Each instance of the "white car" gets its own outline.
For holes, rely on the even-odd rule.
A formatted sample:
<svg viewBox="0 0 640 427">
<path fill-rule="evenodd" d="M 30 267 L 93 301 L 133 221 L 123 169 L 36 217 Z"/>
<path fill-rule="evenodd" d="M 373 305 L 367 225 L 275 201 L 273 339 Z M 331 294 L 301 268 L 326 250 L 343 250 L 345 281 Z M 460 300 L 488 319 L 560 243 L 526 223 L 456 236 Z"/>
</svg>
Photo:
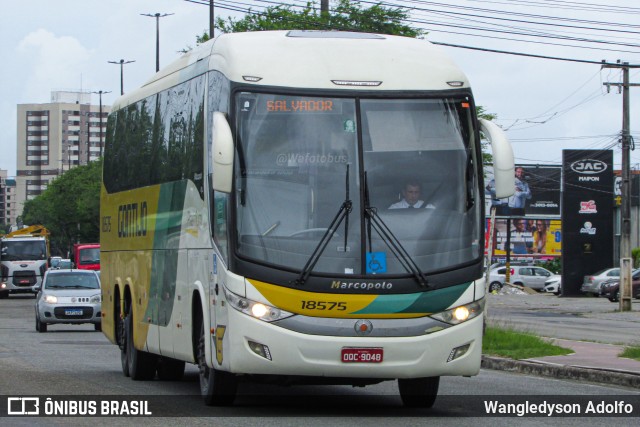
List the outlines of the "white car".
<svg viewBox="0 0 640 427">
<path fill-rule="evenodd" d="M 51 269 L 46 271 L 43 281 L 42 286 L 38 286 L 38 293 L 35 308 L 35 327 L 38 332 L 46 332 L 49 324 L 72 324 L 93 323 L 96 331 L 101 331 L 101 298 L 100 281 L 98 275 L 91 270 Z"/>
<path fill-rule="evenodd" d="M 560 277 L 559 275 L 556 275 L 544 268 L 535 266 L 512 265 L 510 268 L 510 283 L 515 285 L 524 286 L 537 290 L 542 291 L 545 286 L 545 282 L 551 278 Z M 503 266 L 492 269 L 489 276 L 489 292 L 499 291 L 504 286 L 507 267 Z"/>
<path fill-rule="evenodd" d="M 561 276 L 557 276 L 559 277 L 553 277 L 549 279 L 545 282 L 544 291 L 549 293 L 553 293 L 555 295 L 560 295 L 562 291 L 561 282 Z"/>
</svg>

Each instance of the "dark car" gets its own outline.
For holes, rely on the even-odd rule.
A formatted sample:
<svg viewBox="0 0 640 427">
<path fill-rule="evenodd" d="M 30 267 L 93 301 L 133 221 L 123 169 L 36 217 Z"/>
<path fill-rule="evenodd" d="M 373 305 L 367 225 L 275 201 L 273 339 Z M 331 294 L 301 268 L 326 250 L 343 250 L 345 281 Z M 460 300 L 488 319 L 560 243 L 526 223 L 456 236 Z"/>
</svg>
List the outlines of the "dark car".
<svg viewBox="0 0 640 427">
<path fill-rule="evenodd" d="M 620 279 L 612 279 L 602 283 L 600 290 L 600 295 L 606 297 L 612 302 L 618 302 L 620 297 L 620 291 L 619 289 Z M 632 275 L 632 297 L 640 300 L 640 270 L 635 270 Z"/>
</svg>

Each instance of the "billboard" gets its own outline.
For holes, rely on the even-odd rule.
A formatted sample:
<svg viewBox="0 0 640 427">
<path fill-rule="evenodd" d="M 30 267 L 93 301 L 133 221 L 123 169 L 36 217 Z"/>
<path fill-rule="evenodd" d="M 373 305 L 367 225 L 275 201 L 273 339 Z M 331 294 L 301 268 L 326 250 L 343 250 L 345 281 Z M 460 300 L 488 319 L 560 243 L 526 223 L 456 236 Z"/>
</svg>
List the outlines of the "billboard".
<svg viewBox="0 0 640 427">
<path fill-rule="evenodd" d="M 526 165 L 520 164 L 515 166 L 515 172 L 514 181 L 515 191 L 514 195 L 508 198 L 500 199 L 495 198 L 494 180 L 491 174 L 487 172 L 485 190 L 487 213 L 490 207 L 496 207 L 496 215 L 500 217 L 519 216 L 535 218 L 544 216 L 549 217 L 560 217 L 561 185 L 561 177 L 562 167 L 558 165 Z"/>
<path fill-rule="evenodd" d="M 510 222 L 509 238 L 510 248 L 510 260 L 517 259 L 533 259 L 548 260 L 562 255 L 562 221 L 543 218 L 513 218 L 509 220 L 505 218 L 498 218 L 494 228 L 494 241 L 492 258 L 506 258 L 507 252 L 507 238 L 508 222 Z M 486 225 L 485 254 L 488 249 L 490 219 L 487 219 Z"/>
</svg>

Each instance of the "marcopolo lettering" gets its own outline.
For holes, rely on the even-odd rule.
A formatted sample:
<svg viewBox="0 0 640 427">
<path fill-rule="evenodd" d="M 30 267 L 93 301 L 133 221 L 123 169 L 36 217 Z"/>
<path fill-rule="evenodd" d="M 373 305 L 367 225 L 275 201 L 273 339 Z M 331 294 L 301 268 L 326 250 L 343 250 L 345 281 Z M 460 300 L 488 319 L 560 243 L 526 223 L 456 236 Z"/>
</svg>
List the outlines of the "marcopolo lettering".
<svg viewBox="0 0 640 427">
<path fill-rule="evenodd" d="M 147 235 L 147 201 L 141 201 L 143 202 L 119 205 L 118 210 L 118 238 L 140 237 Z"/>
<path fill-rule="evenodd" d="M 573 162 L 570 166 L 573 171 L 580 174 L 599 174 L 607 169 L 607 164 L 603 161 L 592 159 L 584 159 Z"/>
<path fill-rule="evenodd" d="M 393 288 L 393 284 L 388 282 L 349 282 L 333 281 L 331 285 L 331 289 L 343 289 L 366 290 L 388 290 Z"/>
</svg>

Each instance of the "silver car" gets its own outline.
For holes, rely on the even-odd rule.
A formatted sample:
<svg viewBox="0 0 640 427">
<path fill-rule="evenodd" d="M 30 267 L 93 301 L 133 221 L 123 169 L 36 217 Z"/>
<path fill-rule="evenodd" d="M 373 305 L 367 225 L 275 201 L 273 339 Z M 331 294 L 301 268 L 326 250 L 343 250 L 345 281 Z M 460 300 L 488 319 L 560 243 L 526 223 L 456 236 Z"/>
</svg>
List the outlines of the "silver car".
<svg viewBox="0 0 640 427">
<path fill-rule="evenodd" d="M 603 282 L 612 279 L 619 279 L 620 269 L 616 267 L 617 268 L 608 268 L 589 275 L 585 276 L 580 291 L 586 294 L 590 294 L 596 296 L 600 296 L 600 287 Z"/>
<path fill-rule="evenodd" d="M 93 323 L 96 331 L 101 331 L 101 293 L 99 276 L 92 270 L 76 270 L 62 269 L 60 270 L 48 270 L 45 274 L 42 285 L 38 290 L 35 308 L 35 327 L 38 332 L 46 332 L 49 324 L 57 324 L 61 323 L 74 324 Z"/>
<path fill-rule="evenodd" d="M 532 289 L 539 290 L 543 290 L 546 281 L 552 278 L 559 277 L 548 270 L 544 268 L 535 266 L 524 266 L 512 265 L 510 269 L 510 283 L 520 286 L 526 286 Z M 489 280 L 489 292 L 499 291 L 504 286 L 506 273 L 506 266 L 494 268 L 490 271 Z"/>
</svg>

